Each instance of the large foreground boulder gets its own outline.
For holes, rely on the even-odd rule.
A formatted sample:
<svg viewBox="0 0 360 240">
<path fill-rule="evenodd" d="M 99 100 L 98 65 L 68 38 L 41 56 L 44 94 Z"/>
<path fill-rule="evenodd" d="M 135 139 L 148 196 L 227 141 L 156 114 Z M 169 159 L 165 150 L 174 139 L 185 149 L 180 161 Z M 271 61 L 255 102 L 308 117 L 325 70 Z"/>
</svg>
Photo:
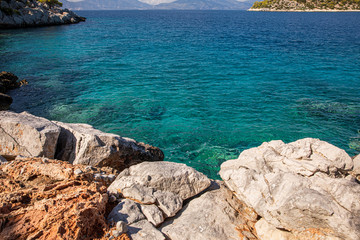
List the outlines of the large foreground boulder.
<svg viewBox="0 0 360 240">
<path fill-rule="evenodd" d="M 132 139 L 118 136 L 114 134 L 106 133 L 100 131 L 87 124 L 71 124 L 59 122 L 53 122 L 57 125 L 61 127 L 61 131 L 58 142 L 55 158 L 61 160 L 68 161 L 74 164 L 82 164 L 96 166 L 108 166 L 120 170 L 143 161 L 162 161 L 164 157 L 163 152 L 158 148 L 142 143 L 140 143 Z"/>
<path fill-rule="evenodd" d="M 265 143 L 258 147 L 243 151 L 238 159 L 228 161 L 222 164 L 220 174 L 226 184 L 238 197 L 251 207 L 269 223 L 277 228 L 292 231 L 301 231 L 307 229 L 314 229 L 326 235 L 338 237 L 342 239 L 360 239 L 360 185 L 348 173 L 353 167 L 352 159 L 342 150 L 328 143 L 315 139 L 309 138 L 286 144 L 281 141 L 273 141 Z"/>
<path fill-rule="evenodd" d="M 24 156 L 43 157 L 54 158 L 57 141 L 60 133 L 60 127 L 59 127 L 45 118 L 37 117 L 26 112 L 20 113 L 21 114 L 7 111 L 0 111 L 0 155 L 11 156 L 23 155 Z"/>
<path fill-rule="evenodd" d="M 210 190 L 198 197 L 192 200 L 179 212 L 177 218 L 166 220 L 160 229 L 169 239 L 176 240 L 182 240 L 186 239 L 197 240 L 214 240 L 243 239 L 257 239 L 251 231 L 257 219 L 257 214 L 252 210 L 248 208 L 233 196 L 232 192 L 221 183 L 213 182 L 213 185 Z"/>
<path fill-rule="evenodd" d="M 108 191 L 112 194 L 116 194 L 120 193 L 125 197 L 135 199 L 146 204 L 155 202 L 156 194 L 160 192 L 166 193 L 166 192 L 174 194 L 182 200 L 184 200 L 194 196 L 210 186 L 211 182 L 205 175 L 184 164 L 171 162 L 144 162 L 133 166 L 121 172 L 114 182 L 109 186 Z M 150 195 L 153 198 L 149 198 Z"/>
<path fill-rule="evenodd" d="M 115 223 L 119 221 L 126 222 L 129 226 L 129 232 L 132 239 L 165 239 L 162 233 L 154 227 L 161 224 L 166 218 L 175 216 L 177 212 L 181 210 L 184 200 L 185 200 L 197 195 L 210 186 L 211 182 L 205 175 L 184 164 L 168 162 L 143 162 L 126 169 L 120 173 L 116 179 L 108 188 L 108 193 L 120 200 L 119 204 L 112 210 L 108 217 L 109 221 Z"/>
<path fill-rule="evenodd" d="M 0 111 L 0 155 L 9 156 L 9 158 L 14 158 L 18 155 L 33 157 L 47 157 L 67 161 L 74 164 L 80 164 L 100 167 L 107 166 L 120 170 L 143 161 L 160 161 L 164 159 L 164 154 L 159 148 L 155 147 L 113 134 L 105 133 L 95 129 L 91 126 L 86 124 L 68 124 L 60 122 L 52 122 L 44 118 L 34 116 L 26 112 L 21 113 L 17 113 L 6 111 Z"/>
</svg>

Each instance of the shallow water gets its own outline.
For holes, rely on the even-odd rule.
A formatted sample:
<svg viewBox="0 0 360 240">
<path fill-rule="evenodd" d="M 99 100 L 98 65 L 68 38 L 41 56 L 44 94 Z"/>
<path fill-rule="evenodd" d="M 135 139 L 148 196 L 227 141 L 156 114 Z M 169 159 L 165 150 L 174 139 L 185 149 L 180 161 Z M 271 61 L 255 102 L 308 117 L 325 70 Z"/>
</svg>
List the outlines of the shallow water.
<svg viewBox="0 0 360 240">
<path fill-rule="evenodd" d="M 259 145 L 263 142 L 278 139 L 288 142 L 307 137 L 319 138 L 343 148 L 351 155 L 359 153 L 360 103 L 360 13 L 277 13 L 234 11 L 83 11 L 79 14 L 88 18 L 86 22 L 76 25 L 0 31 L 0 70 L 11 71 L 30 82 L 29 86 L 10 92 L 15 100 L 11 109 L 19 112 L 25 110 L 37 115 L 60 121 L 89 123 L 102 130 L 133 138 L 159 147 L 165 152 L 166 160 L 186 163 L 213 178 L 218 178 L 219 165 L 226 160 L 236 158 L 242 150 Z"/>
</svg>

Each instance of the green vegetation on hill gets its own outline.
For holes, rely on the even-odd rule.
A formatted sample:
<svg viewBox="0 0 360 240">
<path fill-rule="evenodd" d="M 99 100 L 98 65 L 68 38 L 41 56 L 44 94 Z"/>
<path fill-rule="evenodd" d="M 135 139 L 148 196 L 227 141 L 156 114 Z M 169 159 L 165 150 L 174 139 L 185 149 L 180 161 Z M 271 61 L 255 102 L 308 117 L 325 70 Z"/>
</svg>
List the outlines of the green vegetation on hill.
<svg viewBox="0 0 360 240">
<path fill-rule="evenodd" d="M 262 1 L 256 1 L 253 5 L 251 9 L 260 9 L 281 10 L 311 10 L 315 9 L 328 10 L 360 10 L 360 0 L 264 0 Z"/>
<path fill-rule="evenodd" d="M 63 4 L 57 0 L 38 0 L 39 2 L 46 3 L 50 6 L 58 6 L 62 7 Z"/>
</svg>

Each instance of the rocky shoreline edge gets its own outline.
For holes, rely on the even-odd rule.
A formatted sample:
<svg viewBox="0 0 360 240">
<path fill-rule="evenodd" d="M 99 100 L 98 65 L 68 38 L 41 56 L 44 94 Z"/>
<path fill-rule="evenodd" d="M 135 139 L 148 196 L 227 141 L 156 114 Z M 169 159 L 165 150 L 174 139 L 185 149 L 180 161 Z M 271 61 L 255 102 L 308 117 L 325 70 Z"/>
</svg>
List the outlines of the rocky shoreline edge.
<svg viewBox="0 0 360 240">
<path fill-rule="evenodd" d="M 326 9 L 328 10 L 322 9 L 306 9 L 302 10 L 294 9 L 280 9 L 262 8 L 257 9 L 253 8 L 251 8 L 246 11 L 263 12 L 360 12 L 360 10 L 338 10 Z"/>
<path fill-rule="evenodd" d="M 52 121 L 23 112 L 0 111 L 0 239 L 157 239 L 181 240 L 186 239 L 240 239 L 244 240 L 261 239 L 328 239 L 360 239 L 360 186 L 358 177 L 360 173 L 360 155 L 352 158 L 343 150 L 321 140 L 308 138 L 286 144 L 281 141 L 267 142 L 258 147 L 243 151 L 237 159 L 224 162 L 221 166 L 220 175 L 223 181 L 214 181 L 185 164 L 163 161 L 164 155 L 160 149 L 131 139 L 99 131 L 87 124 L 72 124 Z"/>
<path fill-rule="evenodd" d="M 26 0 L 0 0 L 0 29 L 2 29 L 32 27 L 47 26 L 69 24 L 73 24 L 81 22 L 87 19 L 79 16 L 70 10 L 61 8 L 61 3 L 55 0 L 51 1 Z"/>
</svg>

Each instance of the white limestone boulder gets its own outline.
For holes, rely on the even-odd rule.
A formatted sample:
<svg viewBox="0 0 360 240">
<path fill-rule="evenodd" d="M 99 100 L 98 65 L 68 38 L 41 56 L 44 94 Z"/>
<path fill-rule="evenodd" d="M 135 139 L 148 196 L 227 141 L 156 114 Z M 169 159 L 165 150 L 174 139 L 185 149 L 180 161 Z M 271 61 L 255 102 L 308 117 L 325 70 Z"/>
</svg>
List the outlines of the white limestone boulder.
<svg viewBox="0 0 360 240">
<path fill-rule="evenodd" d="M 213 183 L 217 186 L 210 190 L 209 190 L 200 196 L 192 200 L 177 214 L 176 218 L 167 220 L 163 223 L 160 229 L 169 239 L 176 240 L 205 240 L 251 239 L 257 239 L 250 232 L 245 233 L 241 236 L 242 232 L 240 230 L 243 223 L 245 226 L 245 217 L 241 213 L 241 208 L 237 199 L 232 200 L 232 192 L 224 186 Z M 245 234 L 253 236 L 255 238 L 242 238 Z"/>
<path fill-rule="evenodd" d="M 131 200 L 127 199 L 123 199 L 123 200 L 119 202 L 119 203 L 110 213 L 108 217 L 108 220 L 115 223 L 119 221 L 123 221 L 127 224 L 131 224 L 145 219 L 145 217 L 141 212 L 139 204 Z"/>
<path fill-rule="evenodd" d="M 21 114 L 8 111 L 0 111 L 0 154 L 6 156 L 14 156 L 21 155 L 31 157 L 41 157 L 54 158 L 57 141 L 61 128 L 45 118 L 37 117 L 26 112 L 20 113 Z"/>
<path fill-rule="evenodd" d="M 209 179 L 203 174 L 190 167 L 189 167 L 184 164 L 171 162 L 162 161 L 160 162 L 145 162 L 132 166 L 128 169 L 125 169 L 108 188 L 108 192 L 112 194 L 124 193 L 129 188 L 136 188 L 139 186 L 149 189 L 147 191 L 143 190 L 143 194 L 148 195 L 150 191 L 157 191 L 170 192 L 176 194 L 183 200 L 187 199 L 199 193 L 208 187 L 211 183 Z M 136 199 L 141 202 L 140 196 L 127 195 L 126 197 Z"/>
<path fill-rule="evenodd" d="M 181 209 L 183 205 L 183 201 L 197 195 L 210 186 L 211 182 L 205 175 L 184 164 L 169 162 L 143 162 L 133 166 L 121 172 L 115 180 L 108 188 L 108 193 L 117 197 L 131 199 L 138 202 L 141 213 L 145 215 L 148 223 L 144 223 L 146 228 L 150 225 L 158 226 L 167 218 L 175 216 Z M 148 239 L 157 239 L 160 235 L 155 234 L 156 232 L 149 235 L 154 236 Z M 131 216 L 131 213 L 124 212 L 123 215 Z M 129 232 L 131 232 L 131 228 L 132 224 L 129 228 Z M 146 232 L 153 230 L 144 230 Z M 116 208 L 120 208 L 119 204 Z M 121 202 L 125 201 L 122 198 Z M 124 219 L 117 219 L 124 221 Z M 130 236 L 135 239 L 133 235 Z M 118 210 L 112 210 L 116 212 Z M 109 219 L 113 217 L 109 216 Z M 142 234 L 136 236 L 138 237 Z"/>
<path fill-rule="evenodd" d="M 250 206 L 269 223 L 276 227 L 289 230 L 301 230 L 305 228 L 328 229 L 327 234 L 344 239 L 360 239 L 360 185 L 351 178 L 345 178 L 353 167 L 353 162 L 346 152 L 326 142 L 315 139 L 306 138 L 292 143 L 286 144 L 281 141 L 273 141 L 265 143 L 258 147 L 243 151 L 238 159 L 225 162 L 221 166 L 220 175 L 230 189 L 235 192 L 236 196 Z"/>
<path fill-rule="evenodd" d="M 164 235 L 149 222 L 145 220 L 144 220 L 131 224 L 128 228 L 128 233 L 131 237 L 132 240 L 164 240 L 166 239 Z"/>
<path fill-rule="evenodd" d="M 360 173 L 360 154 L 356 155 L 358 156 L 355 156 L 353 160 L 354 164 L 354 168 L 353 170 L 355 174 L 359 175 Z"/>
<path fill-rule="evenodd" d="M 58 142 L 57 150 L 55 157 L 56 159 L 68 161 L 74 164 L 82 164 L 101 167 L 104 166 L 108 166 L 120 170 L 143 161 L 159 161 L 163 160 L 164 156 L 163 152 L 159 148 L 138 142 L 132 139 L 118 136 L 118 135 L 107 133 L 100 131 L 87 124 L 71 124 L 59 122 L 53 122 L 57 125 L 61 127 L 61 131 Z"/>
</svg>

